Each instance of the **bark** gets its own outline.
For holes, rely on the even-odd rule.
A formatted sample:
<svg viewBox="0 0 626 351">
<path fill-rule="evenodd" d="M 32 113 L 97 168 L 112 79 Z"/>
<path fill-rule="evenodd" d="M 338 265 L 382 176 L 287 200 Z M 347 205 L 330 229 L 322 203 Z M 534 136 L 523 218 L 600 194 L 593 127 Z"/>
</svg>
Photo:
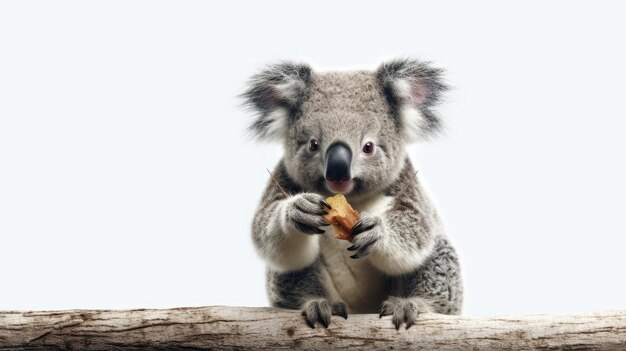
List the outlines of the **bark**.
<svg viewBox="0 0 626 351">
<path fill-rule="evenodd" d="M 401 350 L 405 349 L 446 350 L 553 350 L 557 349 L 626 350 L 626 311 L 611 311 L 587 314 L 554 316 L 547 315 L 485 318 L 423 314 L 411 328 L 395 330 L 389 317 L 381 318 L 372 314 L 351 314 L 347 320 L 334 315 L 329 329 L 318 326 L 314 329 L 308 328 L 298 311 L 268 308 L 231 307 L 214 306 L 210 307 L 155 310 L 82 310 L 35 312 L 0 312 L 0 350 L 219 350 L 298 349 L 313 350 L 346 349 L 352 350 L 371 349 Z"/>
</svg>

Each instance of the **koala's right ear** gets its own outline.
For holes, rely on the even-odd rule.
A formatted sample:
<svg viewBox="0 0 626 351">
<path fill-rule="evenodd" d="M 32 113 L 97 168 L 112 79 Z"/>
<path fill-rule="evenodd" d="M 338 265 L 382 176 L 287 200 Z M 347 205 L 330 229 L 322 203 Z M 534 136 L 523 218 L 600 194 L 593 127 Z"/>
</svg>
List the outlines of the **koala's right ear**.
<svg viewBox="0 0 626 351">
<path fill-rule="evenodd" d="M 257 113 L 255 120 L 251 123 L 248 129 L 254 137 L 260 140 L 271 140 L 282 139 L 285 135 L 291 119 L 298 117 L 301 105 L 305 98 L 311 77 L 311 69 L 308 65 L 289 62 L 284 62 L 270 65 L 250 78 L 247 90 L 240 96 L 244 99 L 244 103 Z"/>
</svg>

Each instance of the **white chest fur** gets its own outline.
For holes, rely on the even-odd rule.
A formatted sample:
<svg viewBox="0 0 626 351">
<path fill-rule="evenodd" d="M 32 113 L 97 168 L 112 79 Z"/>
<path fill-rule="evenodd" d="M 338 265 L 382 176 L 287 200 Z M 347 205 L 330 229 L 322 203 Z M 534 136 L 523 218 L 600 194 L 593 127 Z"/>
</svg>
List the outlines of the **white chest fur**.
<svg viewBox="0 0 626 351">
<path fill-rule="evenodd" d="M 368 262 L 367 258 L 352 259 L 348 257 L 355 253 L 346 250 L 351 245 L 348 241 L 334 239 L 334 229 L 329 229 L 320 239 L 320 247 L 324 264 L 322 271 L 323 280 L 325 288 L 332 300 L 345 302 L 348 306 L 349 312 L 356 313 L 375 313 L 379 311 L 381 304 L 387 296 L 389 291 L 389 283 L 384 275 Z M 373 215 L 382 215 L 390 207 L 393 197 L 380 196 L 363 203 L 356 203 L 352 206 L 359 212 L 365 211 Z"/>
</svg>

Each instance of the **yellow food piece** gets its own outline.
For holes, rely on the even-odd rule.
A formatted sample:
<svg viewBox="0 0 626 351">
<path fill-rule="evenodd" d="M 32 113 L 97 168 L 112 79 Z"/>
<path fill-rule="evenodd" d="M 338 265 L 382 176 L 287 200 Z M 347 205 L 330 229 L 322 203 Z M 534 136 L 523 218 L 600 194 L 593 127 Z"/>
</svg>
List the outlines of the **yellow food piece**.
<svg viewBox="0 0 626 351">
<path fill-rule="evenodd" d="M 338 194 L 334 196 L 326 198 L 326 200 L 331 206 L 327 214 L 323 216 L 323 219 L 334 227 L 335 231 L 335 238 L 338 239 L 351 241 L 355 237 L 349 233 L 359 219 L 359 214 L 350 205 L 343 194 Z"/>
</svg>

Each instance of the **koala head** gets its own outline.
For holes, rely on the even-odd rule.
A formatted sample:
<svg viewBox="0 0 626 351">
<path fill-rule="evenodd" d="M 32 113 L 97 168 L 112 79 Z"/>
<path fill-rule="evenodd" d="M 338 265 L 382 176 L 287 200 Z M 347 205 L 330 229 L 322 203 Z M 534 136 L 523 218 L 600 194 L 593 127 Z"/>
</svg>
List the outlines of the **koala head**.
<svg viewBox="0 0 626 351">
<path fill-rule="evenodd" d="M 262 140 L 278 140 L 284 143 L 285 155 L 284 162 L 288 175 L 305 190 L 327 195 L 335 193 L 343 193 L 350 198 L 359 198 L 381 191 L 397 178 L 404 163 L 406 143 L 428 138 L 441 132 L 441 120 L 435 115 L 433 108 L 439 101 L 442 94 L 447 88 L 442 79 L 443 70 L 432 67 L 429 63 L 408 59 L 401 59 L 384 63 L 375 71 L 314 72 L 307 64 L 284 62 L 271 65 L 251 77 L 248 88 L 242 95 L 244 102 L 258 114 L 248 129 L 256 138 Z"/>
</svg>

